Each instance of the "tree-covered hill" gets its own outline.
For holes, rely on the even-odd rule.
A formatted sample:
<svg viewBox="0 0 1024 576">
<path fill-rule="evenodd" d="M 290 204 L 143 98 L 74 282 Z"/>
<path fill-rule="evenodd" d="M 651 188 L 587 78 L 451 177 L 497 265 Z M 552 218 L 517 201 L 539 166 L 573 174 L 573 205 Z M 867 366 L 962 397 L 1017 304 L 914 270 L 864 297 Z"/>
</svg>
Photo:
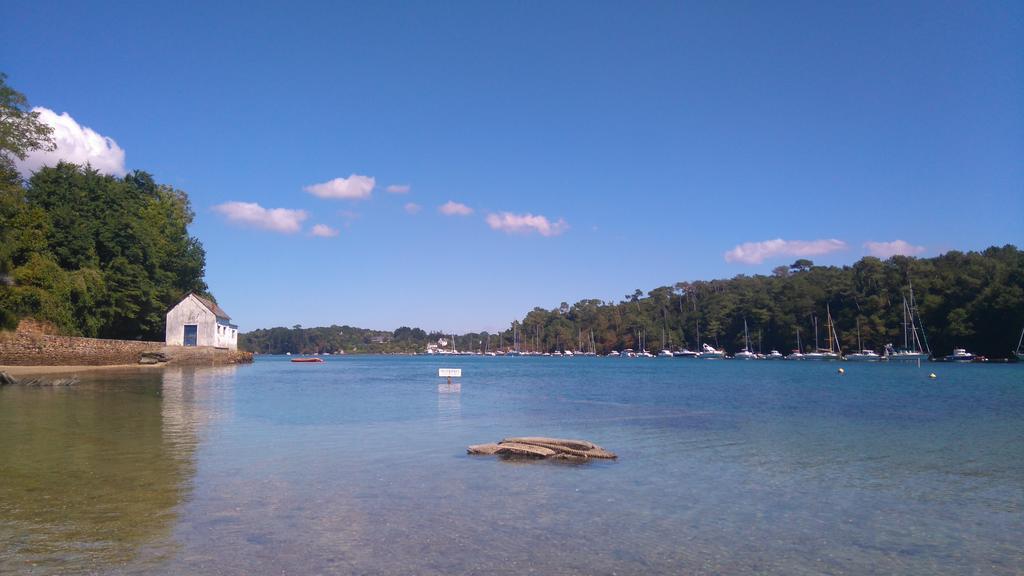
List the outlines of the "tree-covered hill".
<svg viewBox="0 0 1024 576">
<path fill-rule="evenodd" d="M 0 275 L 4 279 L 0 292 L 0 327 L 11 328 L 22 316 L 52 322 L 65 334 L 109 338 L 163 340 L 166 311 L 190 291 L 208 295 L 204 278 L 205 253 L 199 241 L 188 234 L 187 227 L 193 216 L 186 193 L 155 182 L 149 174 L 136 171 L 121 178 L 105 175 L 86 167 L 61 162 L 58 166 L 40 169 L 23 185 L 16 172 L 0 165 Z"/>
<path fill-rule="evenodd" d="M 242 349 L 263 354 L 279 354 L 288 353 L 303 354 L 326 353 L 407 353 L 423 351 L 428 341 L 436 342 L 440 334 L 428 334 L 422 330 L 404 327 L 393 332 L 341 326 L 306 328 L 297 325 L 291 328 L 280 327 L 256 330 L 239 335 L 239 345 Z"/>
<path fill-rule="evenodd" d="M 642 293 L 639 289 L 616 304 L 589 299 L 553 310 L 533 309 L 521 322 L 522 341 L 532 342 L 539 337 L 541 349 L 576 348 L 582 330 L 584 343 L 592 329 L 599 353 L 629 347 L 639 349 L 638 334 L 646 334 L 647 350 L 698 346 L 698 328 L 701 340 L 734 352 L 744 347 L 744 319 L 755 349 L 788 351 L 796 348 L 796 333 L 799 328 L 804 349 L 814 346 L 814 321 L 817 317 L 822 345 L 827 341 L 824 329 L 827 311 L 831 312 L 844 352 L 857 348 L 857 323 L 864 347 L 880 351 L 886 343 L 902 344 L 903 301 L 912 286 L 927 340 L 936 355 L 946 355 L 955 347 L 965 347 L 976 353 L 1005 358 L 1014 349 L 1024 323 L 1024 252 L 1010 245 L 977 252 L 950 252 L 932 259 L 897 256 L 885 261 L 868 256 L 848 267 L 815 266 L 805 259 L 774 270 L 773 275 L 739 276 L 726 280 L 683 282 Z"/>
<path fill-rule="evenodd" d="M 804 350 L 814 347 L 814 319 L 818 320 L 821 345 L 827 340 L 824 331 L 827 310 L 832 315 L 844 352 L 856 349 L 858 322 L 863 346 L 880 351 L 886 343 L 902 344 L 903 301 L 912 286 L 928 343 L 936 355 L 947 355 L 955 345 L 992 357 L 1009 357 L 1024 324 L 1024 252 L 1011 245 L 978 252 L 950 252 L 935 258 L 894 257 L 884 261 L 869 256 L 848 267 L 824 267 L 802 259 L 787 267 L 776 268 L 771 275 L 739 276 L 726 280 L 683 282 L 645 292 L 638 290 L 616 303 L 585 299 L 573 305 L 565 303 L 554 309 L 535 308 L 500 334 L 472 333 L 456 336 L 455 345 L 459 350 L 508 349 L 516 331 L 523 350 L 550 351 L 568 349 L 591 350 L 591 333 L 597 353 L 640 347 L 639 337 L 646 335 L 646 349 L 697 347 L 699 338 L 733 353 L 744 346 L 743 324 L 746 319 L 753 349 L 790 351 L 796 347 L 796 333 L 799 329 Z M 418 352 L 444 335 L 407 328 L 389 332 L 334 326 L 327 328 L 275 328 L 242 334 L 239 345 L 260 353 L 368 352 Z"/>
</svg>

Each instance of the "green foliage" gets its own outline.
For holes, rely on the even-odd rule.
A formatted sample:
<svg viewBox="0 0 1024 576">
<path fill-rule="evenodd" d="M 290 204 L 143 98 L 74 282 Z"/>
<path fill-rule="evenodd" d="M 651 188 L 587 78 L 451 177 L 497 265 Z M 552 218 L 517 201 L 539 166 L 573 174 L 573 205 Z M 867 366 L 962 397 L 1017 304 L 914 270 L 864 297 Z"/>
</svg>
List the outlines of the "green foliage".
<svg viewBox="0 0 1024 576">
<path fill-rule="evenodd" d="M 42 168 L 23 186 L 12 168 L 0 167 L 0 272 L 7 281 L 0 283 L 0 321 L 6 328 L 25 316 L 51 321 L 67 334 L 127 339 L 163 340 L 165 313 L 188 291 L 206 294 L 204 252 L 200 243 L 186 231 L 194 216 L 184 192 L 156 183 L 149 174 L 136 171 L 122 178 L 103 175 L 92 169 L 62 162 L 55 167 Z"/>
<path fill-rule="evenodd" d="M 51 150 L 55 147 L 51 137 L 53 128 L 38 120 L 38 113 L 30 111 L 26 97 L 6 84 L 6 74 L 0 72 L 0 167 L 13 168 L 13 156 L 23 160 L 27 157 L 27 152 L 38 149 Z"/>
</svg>

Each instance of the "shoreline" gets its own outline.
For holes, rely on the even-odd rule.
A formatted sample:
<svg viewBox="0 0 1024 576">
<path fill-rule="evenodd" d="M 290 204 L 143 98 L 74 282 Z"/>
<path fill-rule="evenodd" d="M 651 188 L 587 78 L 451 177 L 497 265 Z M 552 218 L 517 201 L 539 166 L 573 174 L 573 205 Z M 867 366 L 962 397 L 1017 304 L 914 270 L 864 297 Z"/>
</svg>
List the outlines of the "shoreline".
<svg viewBox="0 0 1024 576">
<path fill-rule="evenodd" d="M 101 365 L 0 365 L 0 371 L 14 377 L 62 374 L 71 374 L 82 372 L 105 370 L 115 370 L 142 369 L 149 370 L 166 366 L 166 362 L 159 364 L 125 364 Z"/>
</svg>

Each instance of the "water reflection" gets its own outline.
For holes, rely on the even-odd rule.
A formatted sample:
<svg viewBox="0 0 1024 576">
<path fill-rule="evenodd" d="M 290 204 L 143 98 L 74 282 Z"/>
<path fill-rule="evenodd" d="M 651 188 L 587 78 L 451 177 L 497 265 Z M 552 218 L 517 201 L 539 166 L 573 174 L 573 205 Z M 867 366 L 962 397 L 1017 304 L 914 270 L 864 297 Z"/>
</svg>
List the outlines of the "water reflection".
<svg viewBox="0 0 1024 576">
<path fill-rule="evenodd" d="M 445 424 L 451 424 L 456 422 L 460 419 L 461 413 L 461 383 L 452 383 L 450 384 L 439 384 L 437 397 L 438 405 L 438 418 L 440 423 Z"/>
<path fill-rule="evenodd" d="M 228 373 L 203 370 L 165 369 L 83 374 L 80 385 L 63 388 L 0 388 L 0 560 L 0 573 L 104 572 L 129 562 L 156 563 L 170 556 L 176 548 L 170 534 L 195 470 L 194 455 L 200 433 L 212 416 L 209 410 L 198 408 L 197 397 L 211 394 L 209 384 Z"/>
</svg>

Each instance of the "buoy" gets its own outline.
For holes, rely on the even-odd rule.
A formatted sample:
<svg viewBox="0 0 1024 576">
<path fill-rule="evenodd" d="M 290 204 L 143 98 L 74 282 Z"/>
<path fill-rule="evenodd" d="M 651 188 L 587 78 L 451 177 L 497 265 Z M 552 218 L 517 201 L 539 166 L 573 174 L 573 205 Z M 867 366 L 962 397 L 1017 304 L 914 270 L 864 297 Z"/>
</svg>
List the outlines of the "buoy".
<svg viewBox="0 0 1024 576">
<path fill-rule="evenodd" d="M 844 368 L 839 368 L 838 371 L 839 374 L 845 374 L 845 372 Z"/>
<path fill-rule="evenodd" d="M 934 373 L 930 373 L 929 376 L 930 379 L 936 379 L 937 377 L 938 376 Z"/>
</svg>

